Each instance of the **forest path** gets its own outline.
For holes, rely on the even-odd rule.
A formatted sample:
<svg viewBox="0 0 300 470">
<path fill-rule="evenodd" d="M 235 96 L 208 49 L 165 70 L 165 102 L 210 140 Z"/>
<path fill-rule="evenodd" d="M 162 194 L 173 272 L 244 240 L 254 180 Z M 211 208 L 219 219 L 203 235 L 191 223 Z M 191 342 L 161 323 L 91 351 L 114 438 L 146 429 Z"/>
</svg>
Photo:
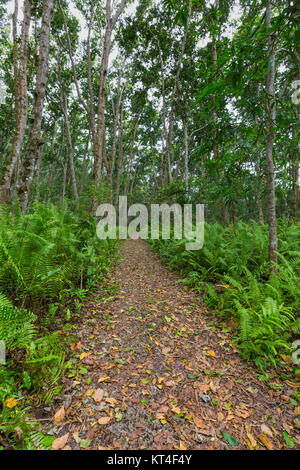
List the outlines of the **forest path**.
<svg viewBox="0 0 300 470">
<path fill-rule="evenodd" d="M 144 241 L 127 241 L 122 246 L 119 261 L 110 276 L 109 287 L 106 297 L 85 307 L 75 333 L 80 339 L 72 354 L 77 364 L 77 376 L 66 373 L 63 395 L 51 412 L 55 412 L 64 404 L 66 418 L 57 426 L 51 425 L 51 432 L 60 437 L 69 433 L 67 446 L 76 449 L 84 448 L 93 449 L 214 449 L 263 447 L 277 449 L 284 447 L 283 432 L 290 432 L 292 421 L 295 417 L 294 411 L 283 391 L 275 391 L 260 381 L 250 370 L 251 365 L 242 360 L 233 345 L 228 331 L 212 325 L 214 318 L 208 314 L 199 297 L 192 290 L 177 282 L 180 278 L 177 274 L 169 272 Z"/>
</svg>

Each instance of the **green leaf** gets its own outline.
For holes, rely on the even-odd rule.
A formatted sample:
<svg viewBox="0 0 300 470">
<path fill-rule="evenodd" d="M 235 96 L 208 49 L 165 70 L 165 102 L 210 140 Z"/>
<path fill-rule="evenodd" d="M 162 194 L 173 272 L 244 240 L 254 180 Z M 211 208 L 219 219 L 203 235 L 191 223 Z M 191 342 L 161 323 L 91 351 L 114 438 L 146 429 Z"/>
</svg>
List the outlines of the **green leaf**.
<svg viewBox="0 0 300 470">
<path fill-rule="evenodd" d="M 30 389 L 32 384 L 31 377 L 25 370 L 23 373 L 23 382 L 27 390 L 29 390 Z"/>
<path fill-rule="evenodd" d="M 120 359 L 116 359 L 115 361 L 116 363 L 124 365 L 125 364 L 124 360 Z"/>
<path fill-rule="evenodd" d="M 84 439 L 80 441 L 80 447 L 84 449 L 88 448 L 90 446 L 91 442 L 91 441 L 87 439 Z"/>
<path fill-rule="evenodd" d="M 283 434 L 284 439 L 288 447 L 293 448 L 295 445 L 293 441 L 290 437 L 286 431 L 284 431 Z"/>
<path fill-rule="evenodd" d="M 238 440 L 234 439 L 231 435 L 226 432 L 223 431 L 223 435 L 224 439 L 230 446 L 235 447 L 238 445 Z"/>
</svg>

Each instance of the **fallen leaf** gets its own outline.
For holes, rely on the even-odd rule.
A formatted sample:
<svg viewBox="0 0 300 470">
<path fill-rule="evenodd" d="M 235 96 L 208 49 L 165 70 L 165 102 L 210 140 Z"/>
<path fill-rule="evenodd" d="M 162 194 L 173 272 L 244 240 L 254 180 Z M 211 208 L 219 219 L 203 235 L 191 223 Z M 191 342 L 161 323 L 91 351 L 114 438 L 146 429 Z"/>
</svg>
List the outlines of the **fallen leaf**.
<svg viewBox="0 0 300 470">
<path fill-rule="evenodd" d="M 101 425 L 105 425 L 109 423 L 111 421 L 111 417 L 103 417 L 99 419 L 98 418 L 98 423 Z"/>
<path fill-rule="evenodd" d="M 273 449 L 273 445 L 272 443 L 265 434 L 260 434 L 258 437 L 259 441 L 269 450 L 271 450 Z"/>
<path fill-rule="evenodd" d="M 110 380 L 110 377 L 106 375 L 106 376 L 99 377 L 101 378 L 98 380 L 98 384 L 99 383 L 105 382 Z"/>
<path fill-rule="evenodd" d="M 110 404 L 117 404 L 118 402 L 116 399 L 111 397 L 112 398 L 108 397 L 105 401 Z"/>
<path fill-rule="evenodd" d="M 61 437 L 56 439 L 52 444 L 52 449 L 55 450 L 59 450 L 64 448 L 69 438 L 69 433 L 68 433 Z"/>
<path fill-rule="evenodd" d="M 197 427 L 201 429 L 205 429 L 206 427 L 206 426 L 202 421 L 200 418 L 196 417 L 194 417 L 194 422 Z"/>
<path fill-rule="evenodd" d="M 65 416 L 65 410 L 63 405 L 55 414 L 53 418 L 54 422 L 57 424 L 59 424 L 64 420 Z"/>
<path fill-rule="evenodd" d="M 262 433 L 270 437 L 273 437 L 273 434 L 270 428 L 264 424 L 263 425 L 262 423 L 261 428 Z"/>
<path fill-rule="evenodd" d="M 104 394 L 104 390 L 100 389 L 97 389 L 95 392 L 93 397 L 96 403 L 100 403 L 102 401 Z"/>
</svg>

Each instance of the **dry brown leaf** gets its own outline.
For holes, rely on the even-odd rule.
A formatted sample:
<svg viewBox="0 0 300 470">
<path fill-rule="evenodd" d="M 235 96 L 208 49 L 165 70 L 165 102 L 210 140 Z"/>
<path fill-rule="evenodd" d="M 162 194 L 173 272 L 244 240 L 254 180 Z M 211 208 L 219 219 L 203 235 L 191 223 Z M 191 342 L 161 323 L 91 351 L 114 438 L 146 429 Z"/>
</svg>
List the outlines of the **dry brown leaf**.
<svg viewBox="0 0 300 470">
<path fill-rule="evenodd" d="M 53 418 L 54 422 L 57 424 L 59 424 L 64 420 L 65 416 L 65 410 L 63 405 L 55 414 Z"/>
<path fill-rule="evenodd" d="M 95 392 L 93 397 L 96 403 L 100 403 L 102 401 L 104 394 L 104 390 L 100 389 L 97 389 Z"/>
<path fill-rule="evenodd" d="M 52 449 L 55 450 L 60 450 L 64 448 L 69 438 L 69 433 L 68 433 L 63 436 L 59 438 L 56 439 L 52 444 Z"/>
<path fill-rule="evenodd" d="M 99 378 L 101 379 L 98 380 L 98 384 L 99 383 L 105 382 L 110 380 L 110 377 L 106 375 Z"/>
<path fill-rule="evenodd" d="M 111 420 L 111 417 L 103 417 L 99 419 L 98 422 L 100 425 L 104 425 L 108 424 Z"/>
<path fill-rule="evenodd" d="M 115 398 L 109 397 L 105 399 L 105 401 L 110 404 L 117 404 L 118 402 Z"/>
<path fill-rule="evenodd" d="M 206 427 L 206 426 L 202 421 L 200 418 L 196 417 L 194 417 L 194 422 L 197 427 L 201 429 L 205 429 Z"/>
<path fill-rule="evenodd" d="M 263 424 L 262 423 L 261 428 L 262 433 L 272 438 L 273 436 L 273 434 L 271 430 L 267 425 Z"/>
</svg>

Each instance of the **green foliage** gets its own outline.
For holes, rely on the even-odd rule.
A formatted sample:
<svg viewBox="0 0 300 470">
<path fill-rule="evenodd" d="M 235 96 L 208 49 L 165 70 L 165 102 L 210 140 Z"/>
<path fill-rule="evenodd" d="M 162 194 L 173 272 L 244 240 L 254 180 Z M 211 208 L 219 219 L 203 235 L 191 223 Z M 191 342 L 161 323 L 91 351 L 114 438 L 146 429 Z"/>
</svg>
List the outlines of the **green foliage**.
<svg viewBox="0 0 300 470">
<path fill-rule="evenodd" d="M 232 226 L 225 228 L 219 224 L 205 225 L 205 243 L 203 249 L 198 251 L 185 251 L 186 240 L 155 240 L 150 242 L 170 268 L 179 270 L 186 276 L 183 282 L 204 293 L 206 303 L 220 314 L 234 318 L 238 325 L 237 340 L 244 358 L 253 359 L 260 368 L 265 368 L 269 362 L 276 365 L 280 353 L 290 351 L 292 334 L 299 332 L 300 302 L 300 242 L 299 237 L 300 223 L 288 226 L 282 219 L 279 223 L 279 255 L 278 274 L 269 276 L 267 263 L 268 239 L 267 227 L 253 222 L 249 224 L 239 222 L 236 227 Z"/>
<path fill-rule="evenodd" d="M 46 206 L 35 203 L 30 214 L 21 217 L 16 209 L 14 216 L 3 208 L 0 217 L 0 340 L 6 345 L 7 363 L 0 366 L 0 430 L 4 433 L 11 446 L 24 449 L 46 449 L 51 447 L 52 438 L 39 432 L 37 423 L 31 422 L 27 402 L 26 393 L 35 393 L 35 403 L 48 403 L 61 389 L 60 379 L 65 367 L 65 344 L 59 332 L 49 334 L 46 327 L 61 312 L 65 311 L 66 300 L 69 306 L 65 314 L 69 322 L 74 309 L 78 312 L 86 295 L 106 273 L 113 260 L 117 245 L 116 241 L 100 241 L 96 236 L 95 221 L 79 211 L 76 216 L 65 207 L 56 207 L 50 204 Z M 12 408 L 7 405 L 7 400 L 12 398 L 18 401 Z"/>
</svg>

